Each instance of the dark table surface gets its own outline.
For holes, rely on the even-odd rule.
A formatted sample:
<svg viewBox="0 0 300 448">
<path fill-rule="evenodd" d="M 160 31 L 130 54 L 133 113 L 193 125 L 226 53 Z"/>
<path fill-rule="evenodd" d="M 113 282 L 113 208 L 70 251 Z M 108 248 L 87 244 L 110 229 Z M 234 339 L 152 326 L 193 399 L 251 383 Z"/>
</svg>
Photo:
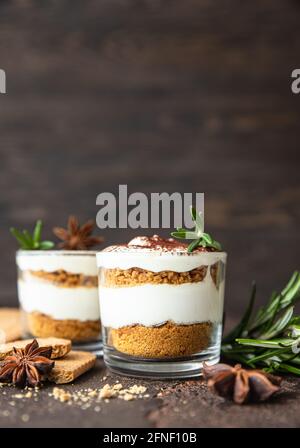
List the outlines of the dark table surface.
<svg viewBox="0 0 300 448">
<path fill-rule="evenodd" d="M 26 394 L 12 387 L 0 387 L 0 427 L 96 427 L 100 428 L 127 427 L 161 428 L 168 427 L 286 427 L 300 427 L 300 380 L 293 377 L 285 377 L 282 386 L 282 390 L 267 403 L 261 404 L 236 405 L 225 399 L 214 395 L 208 391 L 203 379 L 186 381 L 144 381 L 122 377 L 109 373 L 104 366 L 102 360 L 98 360 L 95 368 L 80 378 L 76 380 L 74 384 L 59 386 L 66 391 L 75 392 L 101 388 L 105 383 L 114 384 L 118 381 L 126 388 L 136 384 L 146 386 L 148 397 L 127 401 L 112 397 L 107 403 L 104 399 L 100 403 L 90 400 L 88 404 L 75 402 L 70 404 L 56 400 L 51 396 L 53 385 L 45 385 L 36 395 L 30 398 L 16 398 L 15 395 Z"/>
</svg>

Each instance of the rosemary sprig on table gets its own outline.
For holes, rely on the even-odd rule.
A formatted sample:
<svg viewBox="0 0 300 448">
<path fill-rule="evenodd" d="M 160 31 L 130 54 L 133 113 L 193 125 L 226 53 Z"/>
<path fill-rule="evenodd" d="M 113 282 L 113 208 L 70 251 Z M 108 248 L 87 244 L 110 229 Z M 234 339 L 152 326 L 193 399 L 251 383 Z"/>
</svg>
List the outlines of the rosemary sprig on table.
<svg viewBox="0 0 300 448">
<path fill-rule="evenodd" d="M 171 233 L 172 236 L 179 239 L 184 239 L 193 240 L 189 245 L 187 251 L 191 252 L 199 246 L 213 248 L 219 251 L 222 250 L 221 244 L 213 239 L 209 234 L 204 232 L 204 221 L 203 216 L 201 212 L 197 212 L 195 208 L 191 206 L 190 211 L 192 219 L 195 224 L 195 228 L 193 231 L 178 227 L 176 231 Z"/>
<path fill-rule="evenodd" d="M 54 247 L 54 243 L 51 241 L 41 241 L 42 221 L 38 220 L 36 223 L 32 234 L 26 230 L 20 231 L 14 228 L 10 229 L 11 234 L 14 236 L 20 245 L 20 248 L 24 250 L 46 250 L 50 249 Z"/>
<path fill-rule="evenodd" d="M 265 306 L 260 308 L 255 314 L 253 310 L 256 292 L 256 287 L 253 283 L 249 304 L 240 322 L 222 341 L 222 353 L 225 357 L 249 366 L 254 369 L 258 367 L 268 372 L 275 372 L 275 371 L 292 373 L 300 376 L 300 316 L 294 315 L 294 305 L 300 298 L 300 273 L 296 270 L 283 290 L 279 293 L 274 292 L 269 301 Z"/>
</svg>

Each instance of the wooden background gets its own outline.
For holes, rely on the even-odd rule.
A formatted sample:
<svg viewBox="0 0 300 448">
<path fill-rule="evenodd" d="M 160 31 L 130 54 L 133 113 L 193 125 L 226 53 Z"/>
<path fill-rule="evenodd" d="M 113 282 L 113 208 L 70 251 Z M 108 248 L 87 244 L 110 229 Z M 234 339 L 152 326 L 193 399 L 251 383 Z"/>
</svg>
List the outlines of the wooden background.
<svg viewBox="0 0 300 448">
<path fill-rule="evenodd" d="M 0 305 L 17 305 L 14 254 L 16 246 L 8 231 L 9 226 L 30 227 L 38 217 L 46 222 L 45 236 L 51 236 L 52 225 L 64 225 L 68 214 L 75 213 L 83 220 L 96 216 L 95 198 L 101 191 L 116 191 L 118 184 L 126 183 L 131 191 L 206 192 L 206 228 L 222 242 L 229 253 L 227 292 L 227 312 L 230 321 L 236 319 L 244 308 L 252 278 L 258 280 L 260 300 L 284 283 L 294 269 L 299 268 L 300 183 L 299 178 L 299 119 L 300 97 L 291 93 L 291 71 L 300 67 L 299 52 L 300 2 L 288 0 L 222 1 L 218 3 L 206 0 L 164 1 L 95 0 L 82 2 L 78 0 L 18 1 L 0 2 L 0 67 L 6 70 L 8 94 L 0 96 L 0 216 L 1 222 Z M 136 232 L 112 230 L 103 232 L 107 244 L 128 239 Z"/>
</svg>

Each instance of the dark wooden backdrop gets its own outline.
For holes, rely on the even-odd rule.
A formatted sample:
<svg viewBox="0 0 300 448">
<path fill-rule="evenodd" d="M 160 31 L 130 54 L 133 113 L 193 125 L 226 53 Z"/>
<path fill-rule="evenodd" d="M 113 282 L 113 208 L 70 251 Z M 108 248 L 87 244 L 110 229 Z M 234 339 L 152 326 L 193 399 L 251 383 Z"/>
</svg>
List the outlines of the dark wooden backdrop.
<svg viewBox="0 0 300 448">
<path fill-rule="evenodd" d="M 6 69 L 8 94 L 0 96 L 0 181 L 1 257 L 0 272 L 2 305 L 16 305 L 14 253 L 16 246 L 8 231 L 9 226 L 30 227 L 37 217 L 46 221 L 46 236 L 50 236 L 53 224 L 64 224 L 69 213 L 75 213 L 83 220 L 96 215 L 95 197 L 101 191 L 115 191 L 119 183 L 126 183 L 131 191 L 204 191 L 206 195 L 206 227 L 221 241 L 229 252 L 227 308 L 230 319 L 236 319 L 246 303 L 251 279 L 258 279 L 261 300 L 274 288 L 279 288 L 299 264 L 299 206 L 300 194 L 299 171 L 299 117 L 300 95 L 293 95 L 290 88 L 292 69 L 300 67 L 299 38 L 300 2 L 288 0 L 257 0 L 249 2 L 234 0 L 215 2 L 204 0 L 169 1 L 97 0 L 90 1 L 66 0 L 0 2 L 0 68 Z M 103 232 L 108 244 L 128 239 L 134 232 L 114 230 Z"/>
</svg>

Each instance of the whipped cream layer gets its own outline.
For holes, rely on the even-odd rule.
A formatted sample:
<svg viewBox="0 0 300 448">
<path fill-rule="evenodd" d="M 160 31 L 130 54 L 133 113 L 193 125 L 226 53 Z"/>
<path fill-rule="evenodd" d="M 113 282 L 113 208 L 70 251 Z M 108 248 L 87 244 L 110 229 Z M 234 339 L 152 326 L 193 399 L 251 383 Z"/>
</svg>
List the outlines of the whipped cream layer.
<svg viewBox="0 0 300 448">
<path fill-rule="evenodd" d="M 33 277 L 27 276 L 26 281 L 22 280 L 18 280 L 18 291 L 21 308 L 28 313 L 33 312 L 37 312 L 48 315 L 54 319 L 63 320 L 72 320 L 87 321 L 91 320 L 94 321 L 100 318 L 98 291 L 98 287 L 80 287 L 72 288 L 60 287 L 55 285 Z"/>
<path fill-rule="evenodd" d="M 203 248 L 199 248 L 191 253 L 188 253 L 186 244 L 169 239 L 166 240 L 156 236 L 150 237 L 139 237 L 132 240 L 126 245 L 111 246 L 97 253 L 97 266 L 111 269 L 115 268 L 124 269 L 128 269 L 136 267 L 154 272 L 166 271 L 167 270 L 178 272 L 184 272 L 192 270 L 203 265 L 210 266 L 219 261 L 226 262 L 227 253 L 223 252 L 219 252 L 207 251 Z"/>
<path fill-rule="evenodd" d="M 51 272 L 62 270 L 74 274 L 82 274 L 88 276 L 97 276 L 96 251 L 51 251 L 53 250 L 45 251 L 21 251 L 23 250 L 17 252 L 16 259 L 17 266 L 22 270 L 27 270 Z"/>
<path fill-rule="evenodd" d="M 218 290 L 213 282 L 209 274 L 204 281 L 197 283 L 188 283 L 179 285 L 163 284 L 156 285 L 150 284 L 138 286 L 113 288 L 107 287 L 99 287 L 101 318 L 102 324 L 106 327 L 118 328 L 138 324 L 146 326 L 155 326 L 160 325 L 167 321 L 172 321 L 178 324 L 191 324 L 205 322 L 219 323 L 222 321 L 223 309 L 224 287 L 224 281 L 222 281 Z"/>
</svg>

